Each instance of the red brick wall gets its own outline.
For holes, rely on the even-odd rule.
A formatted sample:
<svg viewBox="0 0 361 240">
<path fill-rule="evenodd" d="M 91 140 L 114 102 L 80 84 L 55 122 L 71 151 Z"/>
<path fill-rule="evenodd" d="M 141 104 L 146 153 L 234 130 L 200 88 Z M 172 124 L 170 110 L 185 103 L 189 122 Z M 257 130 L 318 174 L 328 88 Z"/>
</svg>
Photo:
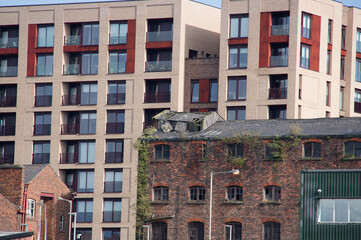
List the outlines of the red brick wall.
<svg viewBox="0 0 361 240">
<path fill-rule="evenodd" d="M 230 220 L 242 222 L 242 239 L 262 240 L 262 223 L 268 219 L 273 219 L 281 223 L 281 240 L 294 240 L 299 238 L 299 214 L 300 172 L 304 169 L 354 169 L 361 168 L 361 160 L 342 160 L 344 139 L 322 139 L 322 156 L 320 160 L 302 160 L 302 144 L 294 148 L 288 153 L 285 159 L 277 164 L 271 160 L 264 160 L 264 144 L 258 150 L 245 146 L 245 164 L 240 170 L 240 174 L 235 176 L 230 174 L 214 175 L 213 198 L 212 239 L 224 239 L 224 223 Z M 149 171 L 150 175 L 150 181 L 149 196 L 152 197 L 152 187 L 162 183 L 167 183 L 169 190 L 169 204 L 152 204 L 151 208 L 155 219 L 175 215 L 173 218 L 163 220 L 168 223 L 168 239 L 183 240 L 188 236 L 188 221 L 192 219 L 204 220 L 205 238 L 208 238 L 209 204 L 209 185 L 211 172 L 228 171 L 235 167 L 227 160 L 224 143 L 220 141 L 208 142 L 209 149 L 207 161 L 201 161 L 201 141 L 193 142 L 169 142 L 171 149 L 170 162 L 165 163 L 151 162 Z M 269 184 L 275 184 L 281 186 L 282 190 L 281 204 L 264 204 L 263 188 Z M 243 187 L 243 204 L 231 205 L 225 203 L 226 193 L 226 186 L 236 183 Z M 202 185 L 206 187 L 206 201 L 200 204 L 189 204 L 189 186 Z M 151 149 L 151 158 L 154 151 Z"/>
<path fill-rule="evenodd" d="M 13 204 L 18 205 L 20 206 L 22 202 L 22 193 L 24 185 L 23 180 L 24 179 L 23 170 L 21 167 L 15 168 L 17 167 L 5 167 L 5 166 L 0 168 L 0 193 L 2 194 L 10 200 Z"/>
<path fill-rule="evenodd" d="M 0 195 L 0 231 L 20 231 L 20 229 L 21 215 L 16 213 L 18 213 L 18 209 L 16 205 L 12 204 L 6 197 L 1 194 Z"/>
</svg>

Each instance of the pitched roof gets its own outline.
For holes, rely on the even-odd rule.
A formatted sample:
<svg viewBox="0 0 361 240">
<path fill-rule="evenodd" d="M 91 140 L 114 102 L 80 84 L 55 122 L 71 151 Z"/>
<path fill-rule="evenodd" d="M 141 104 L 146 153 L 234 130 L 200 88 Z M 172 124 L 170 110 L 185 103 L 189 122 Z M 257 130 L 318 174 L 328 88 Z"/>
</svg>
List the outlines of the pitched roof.
<svg viewBox="0 0 361 240">
<path fill-rule="evenodd" d="M 25 172 L 25 176 L 24 180 L 25 184 L 26 184 L 32 181 L 44 168 L 48 166 L 48 164 L 38 164 L 36 165 L 24 165 Z"/>
</svg>

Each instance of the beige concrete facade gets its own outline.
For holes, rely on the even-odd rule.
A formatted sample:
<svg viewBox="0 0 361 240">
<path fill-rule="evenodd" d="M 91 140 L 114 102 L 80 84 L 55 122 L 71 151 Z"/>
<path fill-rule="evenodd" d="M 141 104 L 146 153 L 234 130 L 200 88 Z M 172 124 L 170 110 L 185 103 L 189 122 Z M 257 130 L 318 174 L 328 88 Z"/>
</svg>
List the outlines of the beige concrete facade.
<svg viewBox="0 0 361 240">
<path fill-rule="evenodd" d="M 0 25 L 5 26 L 19 26 L 18 63 L 18 72 L 16 77 L 0 77 L 0 84 L 17 84 L 17 101 L 16 106 L 0 108 L 0 113 L 16 113 L 16 130 L 14 135 L 0 137 L 2 142 L 9 141 L 15 143 L 14 164 L 32 164 L 34 141 L 50 141 L 50 163 L 54 170 L 65 180 L 65 172 L 73 169 L 94 170 L 94 193 L 77 193 L 75 199 L 93 199 L 93 218 L 91 223 L 78 223 L 76 228 L 92 230 L 92 240 L 102 239 L 102 229 L 115 228 L 120 230 L 122 239 L 135 239 L 135 219 L 137 160 L 137 152 L 133 147 L 134 142 L 142 134 L 145 109 L 169 109 L 182 112 L 184 100 L 184 65 L 190 49 L 219 56 L 220 9 L 187 0 L 151 0 L 149 1 L 132 1 L 50 5 L 7 7 L 0 8 Z M 63 64 L 69 64 L 68 54 L 63 51 L 65 36 L 69 34 L 69 24 L 99 22 L 98 67 L 98 75 L 64 75 Z M 110 21 L 120 21 L 122 20 L 135 20 L 136 24 L 134 66 L 134 72 L 121 74 L 108 74 Z M 173 37 L 171 43 L 171 71 L 159 72 L 145 72 L 145 64 L 147 57 L 147 23 L 148 19 L 173 19 Z M 29 24 L 47 24 L 54 25 L 53 72 L 52 76 L 28 76 Z M 66 142 L 83 140 L 95 141 L 95 163 L 85 164 L 61 164 L 59 158 L 60 154 L 66 152 Z M 69 83 L 97 82 L 97 105 L 76 105 L 64 106 L 61 100 L 63 95 L 67 95 Z M 90 111 L 96 112 L 96 134 L 61 134 L 61 125 L 68 122 L 69 112 Z M 146 80 L 171 79 L 171 99 L 167 102 L 144 103 L 144 94 L 146 90 Z M 123 189 L 121 193 L 104 193 L 105 169 L 123 169 Z M 126 81 L 125 104 L 107 105 L 108 81 L 121 80 Z M 110 110 L 125 110 L 124 134 L 106 134 L 107 112 Z M 112 139 L 124 139 L 123 163 L 105 163 L 106 141 Z M 121 199 L 121 222 L 103 222 L 103 199 Z M 36 112 L 51 112 L 51 134 L 38 136 L 33 135 L 34 117 Z M 34 107 L 34 98 L 36 93 L 35 84 L 52 83 L 52 106 Z"/>
<path fill-rule="evenodd" d="M 237 107 L 242 106 L 246 108 L 246 119 L 269 119 L 269 106 L 276 105 L 282 105 L 287 106 L 287 119 L 303 118 L 340 117 L 352 117 L 361 115 L 354 110 L 354 99 L 355 89 L 361 89 L 361 83 L 355 81 L 356 47 L 356 37 L 357 29 L 361 27 L 361 9 L 346 7 L 341 3 L 331 0 L 222 0 L 221 38 L 220 43 L 220 63 L 218 111 L 221 116 L 227 119 L 227 107 Z M 262 28 L 260 19 L 263 13 L 275 13 L 277 12 L 289 12 L 288 57 L 288 66 L 282 67 L 260 67 L 261 56 L 260 51 Z M 300 67 L 302 12 L 318 16 L 321 20 L 320 25 L 319 56 L 318 71 L 311 70 Z M 229 63 L 230 29 L 230 15 L 248 14 L 249 18 L 248 47 L 248 61 L 247 68 L 241 69 L 229 69 Z M 228 78 L 234 76 L 247 76 L 247 89 L 246 99 L 241 101 L 230 101 L 227 96 L 228 90 Z M 288 78 L 287 98 L 269 99 L 270 76 L 274 74 L 287 74 Z M 341 55 L 345 53 L 341 48 L 341 33 L 342 25 L 346 26 L 346 42 L 345 71 L 344 79 L 340 79 L 340 67 Z M 328 45 L 331 45 L 330 74 L 327 73 L 327 59 Z M 331 43 L 328 44 L 328 23 L 332 19 Z M 328 81 L 330 85 L 329 96 L 329 103 L 326 107 L 326 86 Z M 343 108 L 340 107 L 340 87 L 344 87 Z"/>
</svg>

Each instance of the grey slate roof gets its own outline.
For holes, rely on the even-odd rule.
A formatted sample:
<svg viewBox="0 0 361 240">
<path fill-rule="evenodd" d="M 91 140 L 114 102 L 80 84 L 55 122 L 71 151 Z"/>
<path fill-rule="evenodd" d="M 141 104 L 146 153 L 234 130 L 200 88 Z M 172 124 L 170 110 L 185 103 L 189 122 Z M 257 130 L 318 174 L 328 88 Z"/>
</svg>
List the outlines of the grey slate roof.
<svg viewBox="0 0 361 240">
<path fill-rule="evenodd" d="M 33 232 L 10 232 L 0 231 L 0 240 L 7 240 L 14 239 L 18 239 L 26 237 L 30 237 L 33 236 Z"/>
<path fill-rule="evenodd" d="M 178 112 L 167 110 L 166 110 L 162 112 L 153 117 L 154 119 L 161 120 L 175 121 L 186 122 L 190 122 L 194 120 L 192 119 L 203 119 L 207 116 L 213 113 L 211 112 L 194 112 L 188 113 Z"/>
<path fill-rule="evenodd" d="M 153 141 L 165 140 L 168 141 L 173 141 L 181 139 L 196 140 L 216 140 L 246 132 L 254 133 L 259 136 L 265 138 L 269 138 L 277 136 L 284 136 L 289 135 L 292 129 L 298 128 L 301 130 L 297 135 L 304 136 L 322 137 L 333 136 L 361 136 L 361 118 L 323 118 L 319 119 L 309 119 L 287 120 L 251 120 L 229 121 L 219 121 L 202 131 L 198 132 L 187 132 L 180 134 L 176 132 L 163 133 L 158 131 L 154 135 Z"/>
<path fill-rule="evenodd" d="M 48 167 L 48 164 L 39 164 L 35 165 L 24 165 L 25 173 L 24 181 L 25 183 L 26 184 L 32 181 L 47 165 Z"/>
</svg>

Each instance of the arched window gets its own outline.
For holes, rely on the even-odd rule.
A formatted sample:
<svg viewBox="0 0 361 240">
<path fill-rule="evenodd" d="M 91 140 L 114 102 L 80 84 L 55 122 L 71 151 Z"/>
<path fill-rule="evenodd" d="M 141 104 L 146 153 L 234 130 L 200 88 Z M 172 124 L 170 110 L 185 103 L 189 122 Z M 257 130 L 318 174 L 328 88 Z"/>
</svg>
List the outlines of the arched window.
<svg viewBox="0 0 361 240">
<path fill-rule="evenodd" d="M 29 216 L 34 217 L 35 215 L 35 204 L 36 204 L 35 200 L 31 199 L 28 199 L 27 202 L 26 215 Z"/>
<path fill-rule="evenodd" d="M 304 157 L 309 158 L 320 158 L 321 156 L 321 143 L 317 142 L 308 142 L 303 144 L 304 150 L 303 148 Z"/>
<path fill-rule="evenodd" d="M 162 144 L 160 145 L 156 145 L 154 148 L 155 156 L 155 160 L 168 160 L 170 157 L 170 147 L 171 146 Z"/>
<path fill-rule="evenodd" d="M 202 222 L 198 222 L 196 221 L 194 222 L 189 222 L 188 224 L 188 228 L 189 240 L 204 240 L 204 224 Z"/>
<path fill-rule="evenodd" d="M 166 187 L 160 186 L 162 187 L 157 187 L 153 188 L 153 193 L 154 201 L 168 201 L 169 197 L 168 199 L 168 187 Z"/>
<path fill-rule="evenodd" d="M 226 234 L 226 240 L 232 239 L 233 240 L 241 240 L 242 238 L 242 224 L 238 222 L 228 222 L 225 224 Z"/>
<path fill-rule="evenodd" d="M 347 157 L 361 157 L 361 142 L 353 141 L 349 141 L 344 144 L 344 156 Z"/>
<path fill-rule="evenodd" d="M 153 223 L 152 224 L 152 239 L 155 240 L 167 240 L 167 223 L 163 222 L 155 222 Z"/>
<path fill-rule="evenodd" d="M 200 186 L 193 186 L 195 187 L 190 187 L 190 200 L 193 201 L 205 201 L 205 188 Z"/>
<path fill-rule="evenodd" d="M 281 188 L 277 186 L 268 186 L 264 188 L 265 200 L 272 201 L 277 201 L 281 200 Z"/>
<path fill-rule="evenodd" d="M 264 236 L 263 240 L 280 240 L 280 227 L 281 227 L 280 223 L 274 222 L 267 222 L 263 224 L 264 232 Z"/>
<path fill-rule="evenodd" d="M 243 191 L 242 187 L 238 186 L 231 186 L 227 187 L 227 200 L 230 201 L 243 201 Z"/>
</svg>

